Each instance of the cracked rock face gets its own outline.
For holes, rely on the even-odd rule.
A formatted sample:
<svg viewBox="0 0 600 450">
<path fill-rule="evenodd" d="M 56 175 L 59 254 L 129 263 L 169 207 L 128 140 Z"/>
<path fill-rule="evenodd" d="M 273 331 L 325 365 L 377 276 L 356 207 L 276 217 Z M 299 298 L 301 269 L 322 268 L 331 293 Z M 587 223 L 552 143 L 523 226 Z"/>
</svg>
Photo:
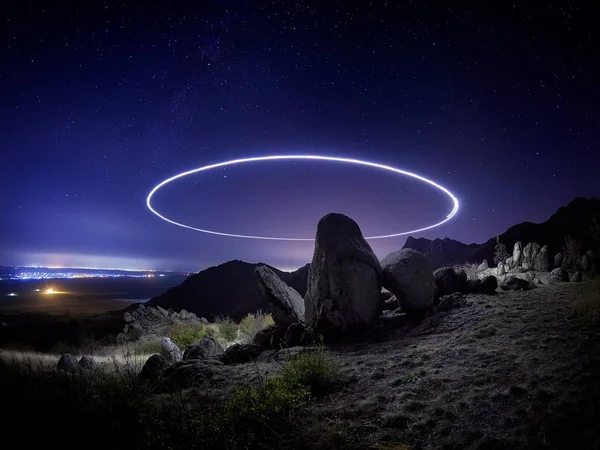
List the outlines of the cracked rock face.
<svg viewBox="0 0 600 450">
<path fill-rule="evenodd" d="M 345 332 L 355 327 L 363 327 L 376 323 L 381 312 L 381 290 L 382 272 L 380 264 L 372 249 L 364 238 L 358 224 L 343 214 L 328 214 L 318 222 L 313 258 L 309 273 L 307 291 L 305 298 L 305 316 L 307 325 L 327 334 Z"/>
<path fill-rule="evenodd" d="M 282 328 L 286 328 L 292 324 L 304 322 L 305 310 L 304 300 L 298 292 L 284 282 L 267 266 L 258 266 L 255 270 L 258 284 L 265 298 L 270 305 L 272 314 L 275 324 Z"/>
</svg>

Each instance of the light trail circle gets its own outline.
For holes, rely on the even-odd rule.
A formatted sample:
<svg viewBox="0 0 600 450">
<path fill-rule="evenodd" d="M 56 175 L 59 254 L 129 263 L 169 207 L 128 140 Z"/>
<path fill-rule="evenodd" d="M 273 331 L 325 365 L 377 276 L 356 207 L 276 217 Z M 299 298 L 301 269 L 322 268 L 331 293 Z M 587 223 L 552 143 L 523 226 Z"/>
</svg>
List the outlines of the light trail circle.
<svg viewBox="0 0 600 450">
<path fill-rule="evenodd" d="M 422 228 L 385 235 L 365 237 L 370 240 L 390 238 L 417 233 L 435 228 L 447 222 L 459 211 L 459 201 L 449 190 L 433 181 L 415 173 L 376 163 L 354 159 L 337 157 L 313 155 L 273 155 L 269 156 L 254 157 L 232 160 L 205 166 L 178 174 L 163 181 L 154 187 L 147 196 L 146 203 L 150 211 L 165 221 L 183 228 L 214 235 L 249 239 L 291 241 L 314 241 L 314 238 L 277 237 L 245 235 L 221 232 L 193 227 L 170 219 L 162 215 L 153 208 L 151 203 L 153 197 L 161 188 L 178 179 L 200 172 L 231 165 L 263 161 L 282 160 L 306 160 L 329 161 L 366 166 L 389 171 L 419 180 L 436 188 L 448 196 L 452 202 L 452 208 L 449 214 L 440 222 Z"/>
</svg>

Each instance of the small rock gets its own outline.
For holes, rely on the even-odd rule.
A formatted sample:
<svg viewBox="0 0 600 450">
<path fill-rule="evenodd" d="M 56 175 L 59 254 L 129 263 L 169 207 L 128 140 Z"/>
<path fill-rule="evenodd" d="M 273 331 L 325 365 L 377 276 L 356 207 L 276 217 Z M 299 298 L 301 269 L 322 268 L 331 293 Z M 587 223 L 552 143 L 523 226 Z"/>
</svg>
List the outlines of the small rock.
<svg viewBox="0 0 600 450">
<path fill-rule="evenodd" d="M 70 354 L 67 353 L 62 355 L 58 361 L 57 366 L 57 370 L 72 371 L 78 369 L 78 363 L 76 358 Z"/>
<path fill-rule="evenodd" d="M 223 347 L 214 339 L 212 335 L 207 334 L 199 343 L 192 345 L 185 349 L 183 356 L 183 360 L 218 358 L 224 351 Z"/>
<path fill-rule="evenodd" d="M 500 288 L 505 291 L 509 291 L 510 290 L 514 291 L 519 290 L 525 290 L 529 288 L 529 283 L 525 280 L 513 276 L 509 276 L 500 284 Z"/>
<path fill-rule="evenodd" d="M 166 358 L 168 362 L 173 363 L 182 360 L 183 356 L 182 352 L 176 344 L 172 342 L 171 338 L 163 338 L 161 342 L 161 354 Z"/>
<path fill-rule="evenodd" d="M 566 269 L 562 267 L 559 267 L 551 271 L 551 277 L 550 275 L 551 280 L 559 282 L 568 282 L 569 280 L 569 275 Z"/>
<path fill-rule="evenodd" d="M 149 381 L 154 381 L 158 380 L 164 371 L 169 367 L 169 363 L 165 357 L 159 354 L 151 355 L 144 365 L 139 375 L 139 378 Z"/>
<path fill-rule="evenodd" d="M 88 370 L 96 370 L 97 366 L 96 362 L 92 357 L 87 355 L 83 355 L 80 359 L 78 363 L 78 365 L 81 369 Z"/>
<path fill-rule="evenodd" d="M 498 276 L 504 276 L 506 272 L 505 267 L 506 266 L 502 263 L 499 263 L 497 267 L 497 272 L 496 272 Z"/>
</svg>

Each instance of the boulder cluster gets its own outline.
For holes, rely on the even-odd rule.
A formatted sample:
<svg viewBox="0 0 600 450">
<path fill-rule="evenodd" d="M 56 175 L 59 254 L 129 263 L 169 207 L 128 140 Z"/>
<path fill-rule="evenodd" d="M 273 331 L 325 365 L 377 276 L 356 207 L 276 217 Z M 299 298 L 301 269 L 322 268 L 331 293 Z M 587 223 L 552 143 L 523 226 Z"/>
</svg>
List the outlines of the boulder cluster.
<svg viewBox="0 0 600 450">
<path fill-rule="evenodd" d="M 117 335 L 117 341 L 120 342 L 131 340 L 135 340 L 142 336 L 164 336 L 171 326 L 179 324 L 187 325 L 200 324 L 206 324 L 209 322 L 204 318 L 199 318 L 194 314 L 185 310 L 178 312 L 171 310 L 167 310 L 159 306 L 155 307 L 140 304 L 134 309 L 124 313 L 124 317 L 125 325 L 123 331 Z"/>
<path fill-rule="evenodd" d="M 542 272 L 548 272 L 551 267 L 549 249 L 547 245 L 541 246 L 535 242 L 531 242 L 524 246 L 521 241 L 514 243 L 512 255 L 505 262 L 498 265 L 498 274 L 508 272 L 513 272 L 518 273 L 532 270 Z"/>
</svg>

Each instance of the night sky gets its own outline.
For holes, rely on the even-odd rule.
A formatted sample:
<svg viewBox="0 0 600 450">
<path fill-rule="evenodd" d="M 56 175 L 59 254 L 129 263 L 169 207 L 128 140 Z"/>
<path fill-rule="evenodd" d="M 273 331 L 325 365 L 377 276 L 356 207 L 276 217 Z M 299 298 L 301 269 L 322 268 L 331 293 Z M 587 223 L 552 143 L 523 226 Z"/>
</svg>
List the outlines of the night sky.
<svg viewBox="0 0 600 450">
<path fill-rule="evenodd" d="M 208 235 L 175 227 L 148 212 L 144 199 L 155 184 L 182 171 L 235 158 L 279 154 L 318 154 L 374 161 L 422 174 L 449 188 L 461 201 L 461 210 L 451 222 L 418 236 L 455 238 L 464 242 L 481 242 L 521 221 L 544 221 L 558 208 L 577 196 L 599 196 L 600 60 L 597 11 L 592 2 L 557 1 L 543 7 L 527 7 L 520 2 L 470 1 L 448 9 L 449 2 L 274 1 L 157 2 L 163 6 L 81 1 L 82 8 L 28 6 L 27 0 L 2 2 L 0 85 L 0 264 L 198 270 L 233 259 L 266 262 L 285 269 L 299 267 L 311 259 L 313 243 L 254 241 Z M 405 231 L 439 221 L 452 209 L 449 200 L 430 187 L 377 170 L 324 162 L 286 161 L 234 166 L 196 175 L 172 184 L 156 196 L 156 207 L 171 218 L 198 227 L 233 233 L 313 237 L 318 219 L 327 212 L 343 212 L 356 219 L 366 235 Z M 405 238 L 370 241 L 379 257 L 402 246 Z"/>
</svg>

